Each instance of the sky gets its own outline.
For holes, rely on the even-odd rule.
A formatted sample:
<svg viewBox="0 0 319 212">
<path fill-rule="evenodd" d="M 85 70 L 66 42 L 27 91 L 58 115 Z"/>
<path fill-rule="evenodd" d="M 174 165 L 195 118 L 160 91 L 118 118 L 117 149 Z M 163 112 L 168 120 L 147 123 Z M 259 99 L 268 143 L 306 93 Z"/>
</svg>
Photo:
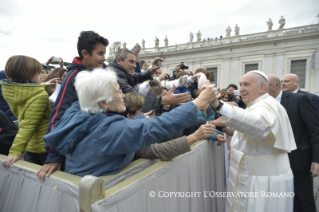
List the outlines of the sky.
<svg viewBox="0 0 319 212">
<path fill-rule="evenodd" d="M 151 0 L 110 0 L 106 1 L 100 0 L 53 0 L 0 0 L 0 70 L 4 69 L 7 59 L 13 55 L 26 55 L 34 58 L 44 64 L 51 56 L 62 57 L 64 61 L 70 62 L 77 54 L 76 44 L 80 31 L 92 30 L 107 38 L 111 45 L 117 41 L 126 42 L 128 48 L 133 48 L 136 43 L 141 43 L 144 38 L 146 48 L 153 48 L 156 36 L 160 41 L 159 46 L 164 46 L 164 38 L 168 37 L 169 45 L 181 44 L 189 42 L 189 33 L 193 32 L 195 41 L 196 33 L 200 30 L 202 34 L 202 39 L 213 38 L 226 35 L 225 29 L 230 25 L 233 36 L 236 23 L 240 28 L 240 35 L 268 31 L 266 22 L 270 17 L 274 24 L 273 29 L 277 29 L 279 25 L 278 21 L 282 15 L 286 20 L 285 29 L 305 25 L 318 24 L 319 0 L 224 0 L 220 1 L 212 0 L 197 0 L 193 1 L 185 0 L 163 0 L 159 1 Z M 106 58 L 110 54 L 107 46 Z"/>
</svg>

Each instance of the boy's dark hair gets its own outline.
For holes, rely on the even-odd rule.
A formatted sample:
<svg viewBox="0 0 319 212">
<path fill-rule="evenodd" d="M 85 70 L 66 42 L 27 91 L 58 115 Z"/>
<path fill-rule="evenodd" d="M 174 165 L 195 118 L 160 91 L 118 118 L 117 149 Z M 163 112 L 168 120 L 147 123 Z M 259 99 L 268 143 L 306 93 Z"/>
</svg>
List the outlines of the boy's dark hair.
<svg viewBox="0 0 319 212">
<path fill-rule="evenodd" d="M 226 89 L 226 90 L 231 87 L 235 89 L 235 90 L 239 90 L 238 89 L 237 85 L 233 84 L 229 84 L 227 88 Z"/>
<path fill-rule="evenodd" d="M 98 43 L 100 43 L 107 47 L 109 43 L 107 39 L 92 31 L 82 31 L 80 34 L 80 36 L 78 38 L 77 48 L 80 59 L 82 60 L 83 58 L 81 51 L 85 49 L 89 54 L 90 55 L 92 55 L 92 52 L 95 48 Z"/>
</svg>

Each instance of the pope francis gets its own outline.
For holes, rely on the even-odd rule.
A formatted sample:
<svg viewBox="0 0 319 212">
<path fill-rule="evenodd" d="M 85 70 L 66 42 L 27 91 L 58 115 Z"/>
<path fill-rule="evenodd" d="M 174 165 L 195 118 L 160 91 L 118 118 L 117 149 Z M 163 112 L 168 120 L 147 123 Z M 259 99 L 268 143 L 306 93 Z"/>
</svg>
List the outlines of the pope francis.
<svg viewBox="0 0 319 212">
<path fill-rule="evenodd" d="M 287 153 L 297 148 L 296 145 L 288 116 L 285 109 L 272 97 L 267 93 L 268 87 L 268 78 L 262 71 L 251 71 L 243 75 L 240 81 L 240 91 L 243 102 L 248 106 L 245 110 L 217 100 L 211 105 L 223 115 L 223 123 L 236 130 L 231 142 L 231 158 L 227 198 L 226 205 L 226 212 L 244 211 L 249 212 L 268 212 L 283 211 L 288 212 L 293 211 L 293 201 L 294 197 L 293 180 L 293 174 L 291 170 Z"/>
</svg>

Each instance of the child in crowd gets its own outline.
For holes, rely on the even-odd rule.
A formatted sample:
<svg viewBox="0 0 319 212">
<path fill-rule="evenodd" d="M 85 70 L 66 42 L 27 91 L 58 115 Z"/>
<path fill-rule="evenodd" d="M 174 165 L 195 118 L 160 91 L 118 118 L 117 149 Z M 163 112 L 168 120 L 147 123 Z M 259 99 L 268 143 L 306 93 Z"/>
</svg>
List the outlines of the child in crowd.
<svg viewBox="0 0 319 212">
<path fill-rule="evenodd" d="M 79 56 L 74 58 L 72 63 L 68 67 L 68 71 L 63 81 L 57 98 L 51 112 L 48 125 L 47 132 L 48 133 L 52 130 L 54 126 L 62 117 L 65 112 L 74 102 L 78 101 L 78 97 L 74 86 L 75 78 L 80 71 L 87 69 L 91 69 L 99 67 L 105 68 L 107 66 L 104 64 L 105 60 L 106 47 L 107 47 L 109 43 L 107 39 L 92 31 L 82 31 L 78 37 L 77 48 L 78 54 Z M 61 168 L 61 164 L 63 164 L 66 158 L 46 145 L 46 149 L 48 150 L 48 156 L 46 161 L 43 167 L 39 170 L 37 174 L 40 180 L 44 180 L 44 176 L 49 176 L 54 171 Z"/>
<path fill-rule="evenodd" d="M 208 107 L 204 110 L 200 110 L 197 112 L 197 116 L 199 120 L 205 120 L 210 122 L 215 120 L 216 118 L 215 113 L 216 111 L 209 105 L 206 106 Z M 207 140 L 217 141 L 217 145 L 219 146 L 226 142 L 226 138 L 224 137 L 222 132 L 217 129 L 216 130 L 211 136 L 207 137 Z M 200 93 L 199 89 L 196 93 L 196 97 L 198 97 Z"/>
<path fill-rule="evenodd" d="M 46 133 L 47 126 L 51 109 L 48 95 L 43 86 L 39 85 L 42 68 L 41 64 L 33 58 L 25 56 L 19 55 L 10 57 L 6 63 L 5 72 L 8 78 L 1 81 L 3 96 L 16 118 L 17 116 L 19 123 L 19 129 L 11 147 L 9 154 L 3 163 L 3 167 L 7 168 L 16 161 L 22 159 L 22 154 L 24 160 L 41 165 L 43 165 L 47 157 L 47 153 L 44 147 L 44 143 L 43 138 Z M 50 81 L 46 85 L 48 86 L 52 84 Z"/>
<path fill-rule="evenodd" d="M 205 139 L 206 137 L 211 136 L 214 132 L 216 128 L 212 125 L 207 125 L 203 124 L 195 132 L 187 136 L 182 136 L 165 142 L 157 143 L 151 145 L 147 147 L 135 152 L 135 158 L 161 159 L 165 161 L 170 160 L 175 157 L 179 155 L 183 154 L 191 150 L 190 147 L 192 144 L 199 140 Z M 125 96 L 125 102 L 126 110 L 124 114 L 128 119 L 132 119 L 138 115 L 143 114 L 142 109 L 144 102 L 144 97 L 136 94 L 131 93 L 127 93 Z M 162 86 L 157 88 L 163 88 Z"/>
<path fill-rule="evenodd" d="M 67 73 L 67 70 L 63 68 L 57 68 L 55 69 L 48 74 L 43 78 L 40 81 L 40 83 L 49 81 L 50 80 L 54 78 L 56 78 L 59 80 L 57 81 L 60 85 L 61 84 L 64 78 Z M 48 88 L 47 91 L 49 95 L 49 96 L 53 94 L 56 88 L 56 85 L 53 86 Z"/>
</svg>

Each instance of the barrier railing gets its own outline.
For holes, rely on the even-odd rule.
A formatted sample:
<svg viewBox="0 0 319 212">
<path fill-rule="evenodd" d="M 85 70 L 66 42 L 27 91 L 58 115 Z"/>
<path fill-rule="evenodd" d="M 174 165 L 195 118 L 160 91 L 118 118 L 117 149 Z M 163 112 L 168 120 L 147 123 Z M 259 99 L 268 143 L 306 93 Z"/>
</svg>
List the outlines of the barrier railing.
<svg viewBox="0 0 319 212">
<path fill-rule="evenodd" d="M 114 211 L 223 211 L 225 200 L 221 198 L 212 198 L 212 192 L 221 191 L 225 191 L 226 187 L 226 183 L 224 165 L 224 152 L 222 147 L 216 147 L 216 142 L 199 141 L 193 145 L 191 151 L 175 158 L 171 161 L 165 161 L 141 159 L 134 161 L 124 168 L 116 175 L 96 177 L 90 176 L 81 177 L 58 171 L 54 172 L 51 176 L 43 181 L 38 180 L 36 173 L 41 167 L 38 165 L 23 161 L 19 161 L 12 165 L 8 170 L 1 165 L 7 156 L 0 155 L 0 211 L 49 211 Z M 158 196 L 163 192 L 174 192 L 178 195 L 183 193 L 184 197 L 162 198 Z M 150 191 L 154 191 L 158 197 L 150 197 Z M 185 197 L 192 193 L 193 197 Z M 195 192 L 199 195 L 194 198 Z"/>
</svg>

